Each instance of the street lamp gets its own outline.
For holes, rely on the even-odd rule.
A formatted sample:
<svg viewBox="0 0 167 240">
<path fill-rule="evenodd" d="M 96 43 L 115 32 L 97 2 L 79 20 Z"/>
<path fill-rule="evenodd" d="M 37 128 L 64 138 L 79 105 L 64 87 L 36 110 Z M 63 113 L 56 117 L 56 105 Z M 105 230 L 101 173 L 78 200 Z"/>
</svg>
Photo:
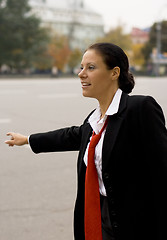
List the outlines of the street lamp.
<svg viewBox="0 0 167 240">
<path fill-rule="evenodd" d="M 157 32 L 156 37 L 156 50 L 157 48 L 156 57 L 156 75 L 159 76 L 160 72 L 159 70 L 160 66 L 161 49 L 161 23 L 160 21 L 156 23 L 156 34 Z"/>
</svg>

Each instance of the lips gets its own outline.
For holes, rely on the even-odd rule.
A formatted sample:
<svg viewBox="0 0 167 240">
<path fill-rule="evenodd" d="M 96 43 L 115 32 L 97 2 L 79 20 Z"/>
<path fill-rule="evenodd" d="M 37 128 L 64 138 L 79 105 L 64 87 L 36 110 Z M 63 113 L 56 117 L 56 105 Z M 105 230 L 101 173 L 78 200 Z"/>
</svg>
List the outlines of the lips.
<svg viewBox="0 0 167 240">
<path fill-rule="evenodd" d="M 89 83 L 85 82 L 81 82 L 82 87 L 86 87 L 92 85 Z"/>
</svg>

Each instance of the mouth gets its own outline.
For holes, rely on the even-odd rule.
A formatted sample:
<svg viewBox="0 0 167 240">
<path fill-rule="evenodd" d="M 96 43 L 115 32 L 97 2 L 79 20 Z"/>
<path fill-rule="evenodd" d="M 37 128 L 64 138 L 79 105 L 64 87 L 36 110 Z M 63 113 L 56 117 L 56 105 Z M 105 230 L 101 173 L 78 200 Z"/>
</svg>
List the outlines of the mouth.
<svg viewBox="0 0 167 240">
<path fill-rule="evenodd" d="M 81 82 L 82 87 L 87 87 L 91 85 L 90 83 L 85 82 Z"/>
</svg>

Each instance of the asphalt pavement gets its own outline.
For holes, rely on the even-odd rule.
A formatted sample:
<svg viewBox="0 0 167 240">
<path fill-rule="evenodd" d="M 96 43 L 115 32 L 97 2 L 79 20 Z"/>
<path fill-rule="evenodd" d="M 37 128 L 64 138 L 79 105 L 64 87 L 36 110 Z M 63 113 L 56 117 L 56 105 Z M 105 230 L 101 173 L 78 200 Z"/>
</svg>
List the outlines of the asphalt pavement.
<svg viewBox="0 0 167 240">
<path fill-rule="evenodd" d="M 34 154 L 31 150 L 29 146 L 17 147 L 9 147 L 3 143 L 7 138 L 6 133 L 10 131 L 18 132 L 27 135 L 38 132 L 43 132 L 63 127 L 74 125 L 80 125 L 91 110 L 97 106 L 96 100 L 83 98 L 80 82 L 77 78 L 72 79 L 0 79 L 0 178 L 0 240 L 73 240 L 73 212 L 76 194 L 76 170 L 77 152 Z M 162 107 L 162 108 L 167 119 L 167 77 L 160 78 L 136 77 L 136 86 L 132 94 L 137 94 L 152 95 Z"/>
</svg>

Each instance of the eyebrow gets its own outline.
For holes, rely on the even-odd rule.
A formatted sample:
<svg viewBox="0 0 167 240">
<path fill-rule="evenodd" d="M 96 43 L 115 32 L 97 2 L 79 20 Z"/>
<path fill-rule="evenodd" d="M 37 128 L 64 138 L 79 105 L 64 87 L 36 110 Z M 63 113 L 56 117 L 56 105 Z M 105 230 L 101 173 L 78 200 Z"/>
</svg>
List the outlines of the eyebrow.
<svg viewBox="0 0 167 240">
<path fill-rule="evenodd" d="M 86 64 L 86 66 L 91 65 L 91 64 L 96 65 L 95 63 L 91 62 L 90 62 Z M 82 66 L 83 66 L 82 62 L 81 65 Z"/>
</svg>

